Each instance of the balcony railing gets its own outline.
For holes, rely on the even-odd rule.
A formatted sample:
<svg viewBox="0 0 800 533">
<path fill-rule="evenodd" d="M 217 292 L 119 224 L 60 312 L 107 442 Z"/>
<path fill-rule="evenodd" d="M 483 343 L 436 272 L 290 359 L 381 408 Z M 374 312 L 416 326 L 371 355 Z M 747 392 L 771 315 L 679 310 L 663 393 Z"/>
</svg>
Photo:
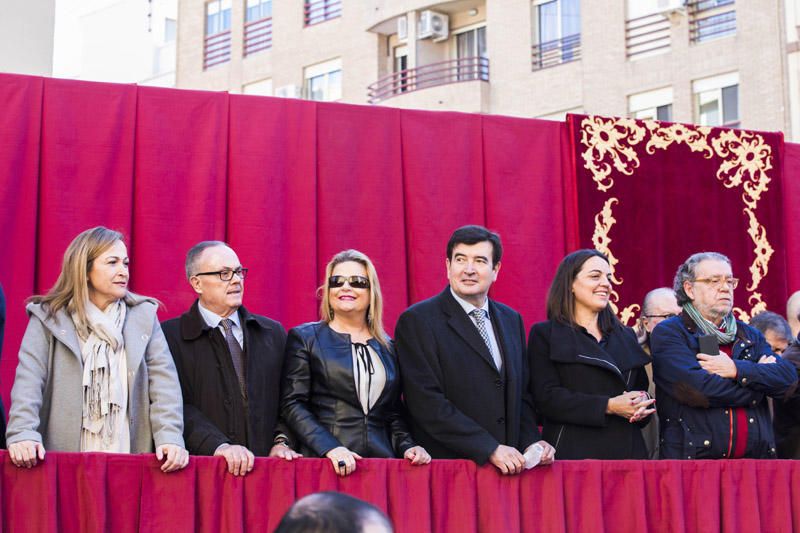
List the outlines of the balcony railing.
<svg viewBox="0 0 800 533">
<path fill-rule="evenodd" d="M 580 59 L 581 47 L 581 38 L 580 34 L 574 34 L 555 40 L 539 43 L 532 46 L 532 68 L 534 71 L 573 61 Z"/>
<path fill-rule="evenodd" d="M 642 56 L 665 52 L 670 49 L 671 41 L 671 26 L 669 18 L 661 14 L 652 14 L 632 19 L 626 21 L 626 51 L 628 59 L 635 59 Z"/>
<path fill-rule="evenodd" d="M 736 33 L 736 13 L 734 0 L 690 0 L 687 4 L 689 18 L 690 42 L 696 43 L 731 35 Z"/>
<path fill-rule="evenodd" d="M 341 0 L 305 0 L 304 7 L 304 22 L 306 26 L 312 25 L 336 18 L 341 16 L 342 9 L 341 4 Z"/>
<path fill-rule="evenodd" d="M 254 53 L 271 47 L 272 43 L 272 17 L 267 17 L 262 19 L 246 22 L 244 26 L 244 57 Z"/>
<path fill-rule="evenodd" d="M 230 29 L 213 35 L 206 36 L 204 42 L 204 70 L 217 65 L 229 61 L 231 56 L 231 34 Z"/>
<path fill-rule="evenodd" d="M 368 86 L 368 100 L 372 105 L 396 95 L 441 85 L 474 80 L 489 81 L 489 59 L 484 57 L 469 57 L 459 59 L 434 63 L 393 73 L 382 78 Z"/>
</svg>

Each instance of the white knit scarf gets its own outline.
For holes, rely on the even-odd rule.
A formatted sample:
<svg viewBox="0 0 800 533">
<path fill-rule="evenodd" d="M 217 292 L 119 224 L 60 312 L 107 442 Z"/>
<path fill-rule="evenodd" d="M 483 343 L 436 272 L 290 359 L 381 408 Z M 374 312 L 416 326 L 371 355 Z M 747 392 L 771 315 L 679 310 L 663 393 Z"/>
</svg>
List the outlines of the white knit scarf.
<svg viewBox="0 0 800 533">
<path fill-rule="evenodd" d="M 89 335 L 84 338 L 84 333 L 79 332 L 82 342 L 83 376 L 82 429 L 100 438 L 104 446 L 109 446 L 119 425 L 124 423 L 125 412 L 121 412 L 121 406 L 126 405 L 123 386 L 119 372 L 120 358 L 125 357 L 123 330 L 127 307 L 123 301 L 119 300 L 111 304 L 103 312 L 87 299 L 85 305 Z M 77 324 L 77 317 L 73 315 L 73 321 Z"/>
</svg>

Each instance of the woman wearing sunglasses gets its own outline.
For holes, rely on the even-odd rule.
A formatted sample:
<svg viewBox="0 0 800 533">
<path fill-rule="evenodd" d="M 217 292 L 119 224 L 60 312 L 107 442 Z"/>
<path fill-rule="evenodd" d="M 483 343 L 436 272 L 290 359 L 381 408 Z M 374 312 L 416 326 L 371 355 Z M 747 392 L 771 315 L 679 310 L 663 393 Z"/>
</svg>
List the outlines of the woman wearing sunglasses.
<svg viewBox="0 0 800 533">
<path fill-rule="evenodd" d="M 394 349 L 382 325 L 382 297 L 375 268 L 367 256 L 355 250 L 346 250 L 335 255 L 327 265 L 325 283 L 320 289 L 322 300 L 320 308 L 321 321 L 304 324 L 290 330 L 287 340 L 282 392 L 282 415 L 302 446 L 304 455 L 330 458 L 337 475 L 350 475 L 356 468 L 356 460 L 366 457 L 403 457 L 415 465 L 428 463 L 432 458 L 423 448 L 414 444 L 404 420 L 400 394 L 401 388 Z"/>
</svg>

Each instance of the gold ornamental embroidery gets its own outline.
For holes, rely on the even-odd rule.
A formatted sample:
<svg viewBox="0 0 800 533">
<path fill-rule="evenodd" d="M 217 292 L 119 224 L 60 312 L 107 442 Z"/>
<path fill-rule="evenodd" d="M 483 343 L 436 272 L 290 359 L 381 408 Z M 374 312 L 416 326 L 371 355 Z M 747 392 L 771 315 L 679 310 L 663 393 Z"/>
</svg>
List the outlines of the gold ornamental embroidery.
<svg viewBox="0 0 800 533">
<path fill-rule="evenodd" d="M 611 229 L 616 222 L 612 210 L 612 206 L 620 201 L 613 197 L 606 200 L 600 213 L 595 216 L 595 229 L 592 238 L 593 246 L 599 251 L 607 256 L 611 269 L 612 281 L 617 284 L 621 284 L 622 280 L 616 277 L 615 270 L 618 260 L 613 254 L 610 248 L 610 244 L 612 240 L 609 235 Z"/>
<path fill-rule="evenodd" d="M 771 148 L 760 135 L 751 132 L 727 130 L 723 132 L 716 138 L 711 141 L 718 156 L 725 158 L 717 173 L 717 177 L 729 188 L 743 186 L 743 199 L 748 208 L 755 210 L 762 193 L 766 191 L 771 180 L 767 174 L 772 168 L 772 160 Z"/>
<path fill-rule="evenodd" d="M 756 290 L 768 273 L 769 262 L 774 252 L 766 234 L 766 230 L 756 216 L 757 205 L 771 180 L 767 172 L 772 169 L 772 150 L 760 134 L 741 130 L 717 130 L 717 135 L 712 137 L 713 130 L 709 127 L 680 124 L 664 124 L 651 120 L 639 122 L 632 119 L 609 119 L 590 115 L 581 121 L 581 142 L 585 148 L 582 157 L 600 192 L 607 192 L 614 186 L 614 180 L 610 177 L 611 165 L 621 173 L 630 176 L 640 165 L 639 157 L 633 147 L 641 143 L 649 132 L 645 152 L 652 155 L 657 150 L 665 150 L 673 144 L 685 144 L 692 151 L 709 160 L 716 153 L 722 160 L 716 176 L 726 188 L 742 187 L 743 212 L 748 218 L 748 233 L 753 243 L 755 257 L 749 268 L 751 279 L 746 289 L 751 293 L 748 298 L 751 308 L 749 313 L 739 307 L 733 309 L 743 321 L 767 308 L 761 293 Z M 596 249 L 608 256 L 614 284 L 622 284 L 623 280 L 616 277 L 615 268 L 618 260 L 611 251 L 610 230 L 616 222 L 611 207 L 618 202 L 618 198 L 608 198 L 595 218 L 595 226 L 592 242 Z M 611 306 L 625 324 L 633 317 L 638 305 L 629 305 L 620 313 L 618 309 L 619 294 L 612 287 Z"/>
<path fill-rule="evenodd" d="M 656 121 L 648 120 L 644 124 L 652 135 L 646 146 L 646 150 L 648 154 L 654 154 L 656 149 L 666 149 L 672 144 L 684 144 L 689 147 L 692 152 L 701 152 L 706 159 L 713 157 L 713 151 L 707 142 L 707 137 L 711 130 L 710 127 L 695 126 L 691 127 L 681 124 L 663 125 Z"/>
<path fill-rule="evenodd" d="M 738 316 L 739 319 L 745 322 L 749 322 L 752 317 L 766 310 L 766 303 L 762 301 L 762 296 L 760 292 L 755 292 L 748 298 L 748 302 L 752 305 L 750 313 L 740 308 L 736 307 L 733 308 L 734 313 Z"/>
<path fill-rule="evenodd" d="M 644 137 L 646 129 L 632 119 L 625 119 L 607 120 L 601 117 L 589 117 L 583 121 L 581 128 L 581 141 L 588 149 L 583 153 L 584 167 L 590 171 L 600 191 L 605 192 L 613 186 L 614 180 L 609 177 L 613 166 L 617 171 L 630 176 L 639 165 L 638 156 L 632 146 L 639 143 Z"/>
<path fill-rule="evenodd" d="M 758 287 L 761 281 L 768 274 L 768 263 L 774 251 L 766 236 L 766 229 L 759 222 L 753 210 L 745 207 L 744 211 L 747 215 L 749 220 L 748 234 L 755 244 L 754 252 L 756 257 L 750 268 L 751 278 L 751 282 L 747 287 L 747 291 L 755 291 Z"/>
</svg>

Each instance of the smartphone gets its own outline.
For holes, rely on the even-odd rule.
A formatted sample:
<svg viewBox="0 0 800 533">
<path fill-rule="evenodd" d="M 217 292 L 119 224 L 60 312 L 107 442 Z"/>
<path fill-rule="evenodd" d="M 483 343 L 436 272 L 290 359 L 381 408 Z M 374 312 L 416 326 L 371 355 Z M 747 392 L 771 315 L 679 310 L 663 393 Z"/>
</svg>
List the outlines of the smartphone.
<svg viewBox="0 0 800 533">
<path fill-rule="evenodd" d="M 699 337 L 699 345 L 700 351 L 698 352 L 710 355 L 719 355 L 719 343 L 717 337 L 714 335 L 704 335 Z"/>
</svg>

